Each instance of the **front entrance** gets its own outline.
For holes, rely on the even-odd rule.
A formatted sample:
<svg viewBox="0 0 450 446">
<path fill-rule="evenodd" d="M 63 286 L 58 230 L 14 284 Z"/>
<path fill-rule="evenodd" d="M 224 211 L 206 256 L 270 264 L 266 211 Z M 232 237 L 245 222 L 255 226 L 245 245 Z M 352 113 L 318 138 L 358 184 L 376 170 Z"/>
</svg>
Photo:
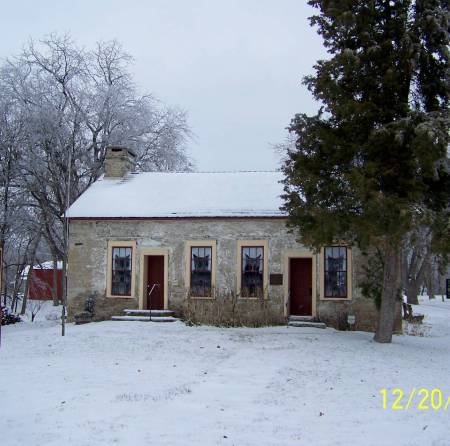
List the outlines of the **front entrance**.
<svg viewBox="0 0 450 446">
<path fill-rule="evenodd" d="M 290 307 L 290 315 L 312 316 L 312 258 L 289 258 L 289 285 Z"/>
<path fill-rule="evenodd" d="M 147 258 L 147 274 L 146 305 L 146 309 L 159 310 L 164 310 L 164 255 L 149 255 Z"/>
</svg>

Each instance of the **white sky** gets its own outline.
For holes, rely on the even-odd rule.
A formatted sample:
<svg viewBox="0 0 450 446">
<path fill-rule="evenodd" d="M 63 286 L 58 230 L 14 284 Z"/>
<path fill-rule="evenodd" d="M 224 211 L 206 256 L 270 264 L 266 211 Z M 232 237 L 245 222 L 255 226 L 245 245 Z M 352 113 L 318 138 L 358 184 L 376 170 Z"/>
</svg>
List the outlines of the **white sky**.
<svg viewBox="0 0 450 446">
<path fill-rule="evenodd" d="M 29 37 L 38 39 L 52 32 L 62 33 L 69 32 L 78 44 L 89 47 L 96 41 L 117 38 L 135 59 L 133 70 L 142 93 L 152 93 L 168 104 L 177 105 L 188 111 L 190 124 L 196 137 L 189 145 L 190 152 L 199 170 L 271 170 L 278 167 L 278 158 L 271 145 L 282 141 L 286 133 L 285 129 L 296 112 L 313 113 L 317 108 L 310 94 L 300 82 L 302 77 L 310 72 L 316 60 L 325 56 L 320 38 L 309 25 L 307 19 L 314 11 L 303 0 L 126 0 L 19 0 L 3 2 L 0 18 L 0 58 L 4 58 L 18 53 Z"/>
</svg>

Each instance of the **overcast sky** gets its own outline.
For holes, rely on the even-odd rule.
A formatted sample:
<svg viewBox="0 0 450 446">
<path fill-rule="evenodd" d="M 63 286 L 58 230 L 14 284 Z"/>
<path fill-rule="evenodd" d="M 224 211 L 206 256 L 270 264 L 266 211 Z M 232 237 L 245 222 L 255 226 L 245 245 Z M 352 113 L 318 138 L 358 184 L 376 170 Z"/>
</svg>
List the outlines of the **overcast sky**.
<svg viewBox="0 0 450 446">
<path fill-rule="evenodd" d="M 314 11 L 301 0 L 112 0 L 19 0 L 3 2 L 0 18 L 0 57 L 4 58 L 18 53 L 30 37 L 38 39 L 52 32 L 69 33 L 80 46 L 91 47 L 95 41 L 116 38 L 135 59 L 133 70 L 142 93 L 152 93 L 170 105 L 177 105 L 188 111 L 190 124 L 196 138 L 189 143 L 189 151 L 199 170 L 272 170 L 278 167 L 278 158 L 271 145 L 283 141 L 291 117 L 297 112 L 314 113 L 318 108 L 308 91 L 300 82 L 302 77 L 311 72 L 313 63 L 326 55 L 319 37 L 306 20 Z"/>
</svg>

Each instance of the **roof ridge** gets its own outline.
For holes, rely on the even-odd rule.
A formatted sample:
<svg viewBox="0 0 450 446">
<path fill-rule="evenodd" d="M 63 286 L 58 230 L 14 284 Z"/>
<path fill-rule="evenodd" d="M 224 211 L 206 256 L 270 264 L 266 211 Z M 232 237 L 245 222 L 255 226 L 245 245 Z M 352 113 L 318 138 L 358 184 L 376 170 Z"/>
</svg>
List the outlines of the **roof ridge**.
<svg viewBox="0 0 450 446">
<path fill-rule="evenodd" d="M 182 173 L 185 174 L 195 174 L 214 173 L 212 174 L 219 173 L 280 173 L 282 172 L 279 168 L 274 170 L 235 170 L 213 171 L 156 171 L 136 172 L 132 172 L 133 174 L 148 173 L 174 174 Z"/>
</svg>

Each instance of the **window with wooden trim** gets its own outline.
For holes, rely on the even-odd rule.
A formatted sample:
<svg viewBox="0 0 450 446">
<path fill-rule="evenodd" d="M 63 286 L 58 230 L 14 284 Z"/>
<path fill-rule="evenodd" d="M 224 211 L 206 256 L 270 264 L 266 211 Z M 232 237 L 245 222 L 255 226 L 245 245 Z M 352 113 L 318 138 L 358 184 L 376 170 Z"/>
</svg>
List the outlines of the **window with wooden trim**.
<svg viewBox="0 0 450 446">
<path fill-rule="evenodd" d="M 192 296 L 201 297 L 210 297 L 212 293 L 212 246 L 191 246 L 190 251 L 190 260 L 191 264 L 190 275 L 190 292 Z"/>
<path fill-rule="evenodd" d="M 264 292 L 264 246 L 241 246 L 241 297 L 258 297 L 263 296 Z"/>
<path fill-rule="evenodd" d="M 348 298 L 348 285 L 347 281 L 348 277 L 348 263 L 347 248 L 340 246 L 329 246 L 324 248 L 324 298 Z"/>
<path fill-rule="evenodd" d="M 132 276 L 132 258 L 133 248 L 130 246 L 113 246 L 111 250 L 112 255 L 111 294 L 115 296 L 131 296 Z"/>
</svg>

